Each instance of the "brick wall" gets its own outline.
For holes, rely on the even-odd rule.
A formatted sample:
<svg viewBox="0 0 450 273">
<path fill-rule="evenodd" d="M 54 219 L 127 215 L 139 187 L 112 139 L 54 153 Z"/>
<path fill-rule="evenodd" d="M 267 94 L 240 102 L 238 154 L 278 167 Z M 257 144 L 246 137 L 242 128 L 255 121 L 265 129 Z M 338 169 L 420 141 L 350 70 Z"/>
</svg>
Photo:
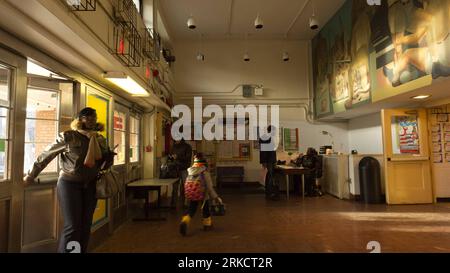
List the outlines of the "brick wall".
<svg viewBox="0 0 450 273">
<path fill-rule="evenodd" d="M 36 133 L 35 138 L 36 146 L 36 156 L 42 153 L 48 145 L 54 142 L 56 138 L 57 127 L 57 123 L 53 121 L 43 120 L 36 120 Z M 55 108 L 51 110 L 41 110 L 37 111 L 36 116 L 37 119 L 53 119 L 57 118 L 57 113 Z M 43 172 L 57 172 L 57 160 L 53 160 L 47 167 Z"/>
</svg>

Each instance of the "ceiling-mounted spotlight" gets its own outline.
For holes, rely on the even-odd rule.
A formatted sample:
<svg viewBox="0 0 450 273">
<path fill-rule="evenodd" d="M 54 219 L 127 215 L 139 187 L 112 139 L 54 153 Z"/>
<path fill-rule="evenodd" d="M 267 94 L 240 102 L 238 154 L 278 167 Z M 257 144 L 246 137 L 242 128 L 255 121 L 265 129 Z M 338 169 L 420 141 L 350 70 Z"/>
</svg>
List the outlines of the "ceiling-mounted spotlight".
<svg viewBox="0 0 450 273">
<path fill-rule="evenodd" d="M 197 61 L 204 61 L 205 59 L 205 55 L 199 52 L 199 54 L 198 52 L 196 59 L 197 57 Z"/>
<path fill-rule="evenodd" d="M 196 24 L 194 19 L 192 15 L 191 15 L 188 20 L 187 23 L 188 28 L 190 29 L 194 29 L 196 28 Z"/>
<path fill-rule="evenodd" d="M 312 2 L 312 15 L 309 20 L 309 25 L 312 30 L 315 30 L 319 28 L 319 22 L 317 18 L 315 17 L 315 13 L 314 2 Z"/>
<path fill-rule="evenodd" d="M 319 23 L 316 17 L 313 15 L 311 18 L 310 16 L 309 25 L 312 30 L 314 30 L 318 29 L 319 25 Z"/>
<path fill-rule="evenodd" d="M 283 61 L 287 62 L 288 60 L 289 62 L 290 58 L 288 52 L 284 52 L 282 56 Z"/>
<path fill-rule="evenodd" d="M 245 53 L 243 57 L 243 59 L 245 62 L 249 62 L 250 60 L 250 55 L 249 57 L 248 53 Z"/>
<path fill-rule="evenodd" d="M 264 24 L 259 14 L 258 14 L 255 20 L 254 24 L 256 29 L 261 29 L 263 28 Z"/>
</svg>

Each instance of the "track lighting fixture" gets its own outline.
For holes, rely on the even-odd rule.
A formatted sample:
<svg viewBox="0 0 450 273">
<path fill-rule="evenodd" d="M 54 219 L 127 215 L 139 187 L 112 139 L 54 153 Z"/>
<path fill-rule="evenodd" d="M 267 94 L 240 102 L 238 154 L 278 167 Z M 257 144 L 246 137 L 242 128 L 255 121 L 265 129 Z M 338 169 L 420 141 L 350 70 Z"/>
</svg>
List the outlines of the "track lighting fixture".
<svg viewBox="0 0 450 273">
<path fill-rule="evenodd" d="M 250 61 L 250 57 L 248 53 L 245 53 L 243 57 L 243 59 L 245 62 L 249 62 Z"/>
<path fill-rule="evenodd" d="M 197 61 L 205 61 L 205 55 L 200 52 L 198 52 L 196 59 L 197 57 Z"/>
<path fill-rule="evenodd" d="M 188 28 L 191 29 L 195 29 L 196 27 L 196 23 L 192 15 L 191 15 L 188 20 L 187 23 Z"/>
<path fill-rule="evenodd" d="M 261 29 L 263 28 L 264 24 L 259 14 L 258 14 L 255 20 L 254 24 L 256 29 Z"/>
<path fill-rule="evenodd" d="M 315 16 L 315 11 L 314 4 L 312 1 L 312 11 L 313 11 L 312 15 L 309 20 L 309 25 L 312 30 L 315 30 L 319 28 L 319 22 L 317 18 Z"/>
</svg>

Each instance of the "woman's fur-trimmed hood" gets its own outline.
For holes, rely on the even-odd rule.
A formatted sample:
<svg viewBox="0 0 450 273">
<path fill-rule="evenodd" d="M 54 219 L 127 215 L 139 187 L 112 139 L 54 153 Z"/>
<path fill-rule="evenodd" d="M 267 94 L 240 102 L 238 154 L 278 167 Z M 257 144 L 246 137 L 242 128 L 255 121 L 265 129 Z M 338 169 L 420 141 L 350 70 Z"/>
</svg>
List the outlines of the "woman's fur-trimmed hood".
<svg viewBox="0 0 450 273">
<path fill-rule="evenodd" d="M 77 119 L 76 119 L 71 122 L 71 129 L 76 131 L 79 130 L 83 130 L 83 124 L 81 120 Z M 97 123 L 96 126 L 95 131 L 99 131 L 100 132 L 104 131 L 105 127 L 104 124 L 100 123 Z"/>
</svg>

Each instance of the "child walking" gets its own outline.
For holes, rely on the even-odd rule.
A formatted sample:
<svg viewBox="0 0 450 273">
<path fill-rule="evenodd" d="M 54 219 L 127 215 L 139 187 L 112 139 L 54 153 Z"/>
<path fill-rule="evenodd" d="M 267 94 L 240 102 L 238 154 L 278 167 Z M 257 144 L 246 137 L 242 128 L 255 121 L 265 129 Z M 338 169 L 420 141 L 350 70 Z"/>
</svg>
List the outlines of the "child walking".
<svg viewBox="0 0 450 273">
<path fill-rule="evenodd" d="M 214 190 L 210 174 L 208 170 L 207 162 L 202 153 L 199 153 L 194 156 L 194 162 L 191 168 L 188 169 L 188 176 L 185 182 L 185 196 L 188 203 L 188 208 L 181 220 L 180 227 L 180 231 L 181 235 L 186 236 L 189 224 L 196 212 L 199 205 L 201 205 L 203 221 L 202 219 L 204 231 L 209 231 L 212 227 L 212 221 L 210 209 L 210 200 L 213 200 L 222 204 L 222 200 L 218 196 L 215 190 Z"/>
</svg>

